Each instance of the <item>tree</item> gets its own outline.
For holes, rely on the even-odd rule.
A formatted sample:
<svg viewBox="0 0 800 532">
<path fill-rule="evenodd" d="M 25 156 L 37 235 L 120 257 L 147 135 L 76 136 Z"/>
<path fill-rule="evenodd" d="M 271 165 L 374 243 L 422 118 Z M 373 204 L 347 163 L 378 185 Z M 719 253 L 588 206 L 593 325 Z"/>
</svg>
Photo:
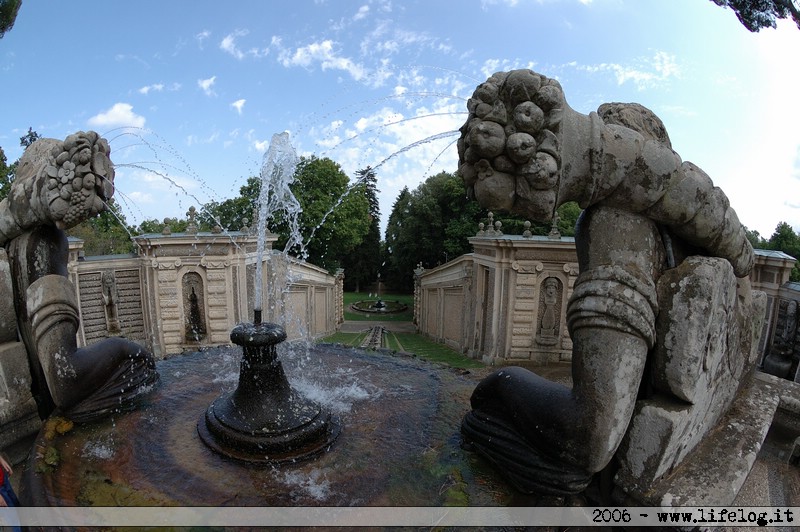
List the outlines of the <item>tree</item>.
<svg viewBox="0 0 800 532">
<path fill-rule="evenodd" d="M 374 282 L 377 278 L 381 262 L 380 221 L 380 210 L 378 197 L 377 178 L 373 169 L 369 167 L 357 171 L 357 184 L 354 188 L 353 194 L 364 194 L 369 204 L 369 229 L 362 242 L 349 253 L 342 257 L 341 264 L 345 271 L 345 290 L 360 292 L 364 285 Z"/>
<path fill-rule="evenodd" d="M 792 18 L 800 30 L 800 2 L 796 0 L 711 0 L 716 4 L 725 8 L 731 8 L 741 23 L 751 32 L 757 32 L 761 29 L 768 27 L 775 28 L 777 19 Z"/>
<path fill-rule="evenodd" d="M 198 223 L 200 227 L 207 230 L 218 224 L 228 230 L 240 230 L 247 218 L 249 226 L 254 223 L 254 213 L 257 207 L 261 184 L 260 177 L 252 176 L 247 179 L 246 184 L 240 187 L 238 197 L 225 200 L 221 202 L 211 201 L 203 206 L 198 214 Z"/>
<path fill-rule="evenodd" d="M 477 203 L 467 197 L 462 180 L 453 174 L 442 172 L 430 177 L 412 192 L 406 188 L 402 190 L 394 204 L 388 221 L 386 234 L 387 272 L 386 279 L 392 290 L 409 291 L 413 286 L 413 271 L 420 262 L 426 269 L 449 261 L 473 251 L 469 239 L 477 234 L 479 223 L 487 221 L 487 213 Z M 563 236 L 574 236 L 575 223 L 582 209 L 575 203 L 570 201 L 559 208 L 559 230 Z M 502 223 L 503 234 L 521 235 L 524 229 L 525 218 L 494 212 L 494 220 Z M 546 235 L 550 233 L 553 224 L 534 224 L 529 227 L 533 234 Z"/>
<path fill-rule="evenodd" d="M 6 32 L 11 30 L 15 22 L 19 10 L 22 4 L 22 0 L 0 0 L 0 39 L 4 36 Z"/>
<path fill-rule="evenodd" d="M 400 243 L 406 233 L 405 226 L 411 215 L 411 207 L 412 197 L 407 186 L 400 191 L 394 203 L 387 224 L 384 249 L 384 261 L 386 265 L 386 280 L 391 289 L 408 291 L 408 278 L 415 265 L 412 257 L 408 261 L 394 250 L 400 250 L 406 242 Z"/>
<path fill-rule="evenodd" d="M 28 132 L 20 138 L 20 145 L 26 149 L 37 140 L 41 138 L 39 134 L 30 127 L 29 128 Z"/>
<path fill-rule="evenodd" d="M 14 162 L 12 165 L 8 166 L 6 157 L 1 147 L 0 150 L 0 200 L 6 198 L 10 192 L 10 189 L 15 177 L 16 169 L 19 161 Z M 40 135 L 29 127 L 28 133 L 20 138 L 20 146 L 26 149 L 34 142 L 40 138 Z"/>
<path fill-rule="evenodd" d="M 353 251 L 369 230 L 369 203 L 365 195 L 357 192 L 358 187 L 348 188 L 349 180 L 337 163 L 330 159 L 311 156 L 300 158 L 290 189 L 299 202 L 301 210 L 298 216 L 298 228 L 302 242 L 294 245 L 290 228 L 289 221 L 283 213 L 271 213 L 272 221 L 268 220 L 269 226 L 279 236 L 276 246 L 305 260 L 333 272 L 340 267 L 342 258 Z"/>
<path fill-rule="evenodd" d="M 124 215 L 119 206 L 112 198 L 108 200 L 106 210 L 96 216 L 85 221 L 66 231 L 69 236 L 80 238 L 84 241 L 84 251 L 87 256 L 91 256 L 130 253 L 134 251 L 134 245 L 131 237 L 134 230 L 127 225 Z"/>
<path fill-rule="evenodd" d="M 188 220 L 178 218 L 166 218 L 162 221 L 155 219 L 148 219 L 141 222 L 132 232 L 137 235 L 148 234 L 155 234 L 162 233 L 166 226 L 169 226 L 170 232 L 180 233 L 185 231 L 188 226 Z"/>
<path fill-rule="evenodd" d="M 793 257 L 800 259 L 800 237 L 788 223 L 784 222 L 780 222 L 777 226 L 773 234 L 767 243 L 766 249 L 781 251 Z M 800 281 L 800 265 L 796 262 L 791 274 L 790 281 Z"/>
<path fill-rule="evenodd" d="M 13 175 L 12 170 L 7 164 L 7 158 L 2 148 L 0 146 L 0 200 L 6 198 L 10 192 L 11 184 L 13 181 Z"/>
<path fill-rule="evenodd" d="M 746 237 L 754 249 L 768 249 L 768 241 L 763 238 L 757 230 L 750 230 L 746 227 L 743 226 L 746 234 Z"/>
<path fill-rule="evenodd" d="M 412 192 L 404 187 L 394 204 L 387 226 L 386 239 L 387 263 L 387 281 L 394 290 L 407 291 L 413 287 L 413 270 L 419 263 L 429 268 L 446 262 L 472 250 L 467 238 L 475 235 L 482 212 L 477 203 L 468 199 L 462 181 L 452 173 L 442 172 L 430 177 Z"/>
</svg>

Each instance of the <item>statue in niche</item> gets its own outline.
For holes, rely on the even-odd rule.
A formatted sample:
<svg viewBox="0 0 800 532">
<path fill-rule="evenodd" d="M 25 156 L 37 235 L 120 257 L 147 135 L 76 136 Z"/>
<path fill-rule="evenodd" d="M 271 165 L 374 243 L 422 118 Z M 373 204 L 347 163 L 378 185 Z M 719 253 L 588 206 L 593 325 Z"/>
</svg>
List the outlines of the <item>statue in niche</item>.
<svg viewBox="0 0 800 532">
<path fill-rule="evenodd" d="M 658 306 L 679 308 L 670 302 L 686 295 L 672 293 L 683 280 L 694 282 L 722 301 L 725 340 L 712 350 L 717 366 L 725 345 L 750 345 L 755 309 L 747 277 L 754 263 L 754 253 L 726 196 L 699 167 L 682 160 L 673 150 L 662 122 L 649 110 L 637 104 L 605 104 L 588 116 L 570 109 L 559 82 L 528 70 L 496 73 L 477 88 L 468 103 L 469 116 L 458 141 L 459 171 L 468 191 L 483 208 L 510 212 L 544 223 L 553 220 L 558 205 L 575 200 L 583 209 L 575 236 L 580 271 L 567 307 L 567 324 L 572 342 L 573 389 L 548 381 L 523 368 L 507 367 L 498 370 L 477 385 L 461 428 L 464 446 L 486 456 L 516 488 L 526 493 L 566 495 L 582 492 L 595 474 L 610 464 L 633 420 L 637 400 L 657 393 L 683 404 L 697 403 L 704 360 L 693 361 L 688 384 L 662 370 L 654 370 L 654 387 L 644 373 L 648 353 L 660 342 L 666 365 L 681 356 L 664 347 L 663 338 L 682 324 L 671 314 L 662 321 Z M 731 383 L 708 386 L 720 395 L 697 407 L 726 410 L 751 359 L 744 355 L 733 361 Z M 689 327 L 713 328 L 708 312 L 695 312 L 706 321 Z M 685 346 L 692 356 L 706 352 L 705 346 Z M 690 423 L 708 423 L 701 415 Z M 708 304 L 702 295 L 692 303 Z M 711 337 L 709 330 L 694 336 Z M 661 276 L 672 281 L 659 284 Z"/>
<path fill-rule="evenodd" d="M 113 337 L 79 349 L 76 342 L 79 319 L 79 309 L 75 288 L 67 278 L 68 246 L 64 231 L 103 211 L 114 190 L 114 172 L 108 142 L 94 132 L 78 132 L 61 141 L 54 139 L 39 139 L 27 148 L 20 160 L 15 179 L 8 197 L 0 202 L 0 243 L 7 249 L 14 294 L 14 306 L 21 338 L 27 350 L 32 376 L 32 390 L 40 415 L 43 419 L 55 411 L 75 421 L 88 421 L 131 406 L 135 399 L 149 390 L 158 379 L 153 356 L 141 346 L 122 338 Z"/>
<path fill-rule="evenodd" d="M 118 296 L 114 271 L 103 271 L 101 276 L 102 296 L 105 311 L 107 330 L 109 333 L 114 334 L 121 332 L 118 314 Z"/>
<path fill-rule="evenodd" d="M 763 362 L 763 370 L 768 373 L 781 378 L 785 378 L 790 377 L 797 332 L 797 302 L 793 300 L 791 301 L 782 301 L 779 315 L 783 318 L 781 327 L 781 322 L 779 319 L 779 329 L 776 330 L 773 342 L 768 353 Z"/>
<path fill-rule="evenodd" d="M 558 305 L 560 298 L 560 281 L 554 277 L 547 277 L 542 284 L 542 293 L 539 306 L 541 314 L 539 325 L 536 338 L 536 343 L 545 346 L 552 346 L 558 344 L 558 330 L 560 314 L 560 305 Z"/>
<path fill-rule="evenodd" d="M 186 316 L 185 331 L 185 337 L 188 342 L 199 342 L 206 337 L 207 331 L 204 315 L 203 292 L 203 282 L 201 276 L 195 272 L 189 272 L 183 276 L 184 310 L 184 315 Z"/>
</svg>

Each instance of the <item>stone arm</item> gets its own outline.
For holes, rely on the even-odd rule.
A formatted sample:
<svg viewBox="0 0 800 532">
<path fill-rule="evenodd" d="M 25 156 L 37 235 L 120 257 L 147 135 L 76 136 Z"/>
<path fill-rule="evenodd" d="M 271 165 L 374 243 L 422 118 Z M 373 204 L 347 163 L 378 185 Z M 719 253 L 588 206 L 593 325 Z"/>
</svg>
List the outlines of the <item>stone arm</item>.
<svg viewBox="0 0 800 532">
<path fill-rule="evenodd" d="M 632 104 L 616 104 L 627 116 L 616 123 L 606 115 L 607 124 L 597 113 L 581 114 L 570 108 L 557 81 L 527 70 L 519 70 L 508 73 L 497 73 L 476 89 L 468 104 L 469 116 L 458 142 L 459 174 L 483 208 L 512 212 L 539 222 L 550 222 L 561 204 L 574 200 L 584 209 L 594 206 L 608 206 L 644 216 L 666 227 L 683 241 L 730 262 L 738 278 L 747 276 L 754 262 L 754 255 L 743 228 L 724 193 L 715 187 L 707 175 L 692 163 L 685 162 L 671 149 L 666 131 L 658 117 L 646 108 Z"/>
<path fill-rule="evenodd" d="M 20 334 L 28 352 L 34 387 L 33 392 L 42 418 L 49 416 L 54 410 L 76 421 L 87 421 L 129 406 L 134 399 L 149 389 L 158 379 L 153 357 L 150 353 L 135 343 L 122 338 L 108 338 L 83 348 L 78 348 L 76 338 L 79 326 L 79 304 L 75 289 L 66 276 L 66 268 L 68 251 L 66 237 L 62 231 L 50 225 L 44 225 L 26 232 L 9 243 L 8 252 L 14 289 L 14 301 Z"/>
<path fill-rule="evenodd" d="M 560 203 L 574 199 L 584 208 L 594 205 L 609 206 L 642 215 L 670 229 L 673 234 L 685 242 L 706 251 L 708 255 L 724 258 L 731 263 L 737 276 L 746 277 L 754 265 L 754 254 L 743 227 L 724 192 L 715 186 L 707 174 L 693 163 L 685 162 L 667 145 L 656 140 L 647 139 L 638 132 L 622 126 L 605 124 L 593 113 L 585 119 L 579 119 L 564 123 L 564 146 L 562 166 L 568 174 L 562 176 Z M 589 142 L 579 146 L 569 140 L 571 135 Z M 578 158 L 589 161 L 587 166 L 582 165 Z M 587 128 L 590 138 L 586 139 Z"/>
<path fill-rule="evenodd" d="M 76 421 L 86 421 L 130 405 L 134 399 L 150 388 L 158 379 L 153 356 L 137 344 L 121 338 L 109 338 L 84 348 L 78 348 L 76 338 L 79 327 L 79 309 L 75 288 L 67 278 L 68 244 L 63 231 L 103 211 L 113 192 L 114 173 L 107 141 L 93 132 L 81 132 L 68 136 L 63 142 L 53 139 L 40 139 L 27 148 L 21 159 L 9 197 L 0 202 L 0 244 L 7 248 L 14 291 L 14 304 L 19 332 L 28 353 L 33 383 L 33 391 L 42 419 L 56 411 Z"/>
</svg>

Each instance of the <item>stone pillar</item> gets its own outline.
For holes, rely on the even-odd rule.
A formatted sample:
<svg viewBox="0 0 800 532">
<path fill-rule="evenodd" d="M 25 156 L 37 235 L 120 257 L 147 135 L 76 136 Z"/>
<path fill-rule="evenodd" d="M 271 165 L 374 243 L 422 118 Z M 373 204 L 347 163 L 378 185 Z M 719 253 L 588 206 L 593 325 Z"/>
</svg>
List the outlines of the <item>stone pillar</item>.
<svg viewBox="0 0 800 532">
<path fill-rule="evenodd" d="M 343 286 L 345 276 L 344 269 L 338 268 L 335 274 L 334 303 L 336 326 L 337 329 L 344 321 L 344 304 L 343 300 L 344 288 L 344 284 Z"/>
<path fill-rule="evenodd" d="M 414 297 L 413 322 L 419 331 L 422 318 L 421 314 L 422 310 L 422 304 L 421 278 L 425 271 L 424 268 L 420 262 L 414 272 Z"/>
</svg>

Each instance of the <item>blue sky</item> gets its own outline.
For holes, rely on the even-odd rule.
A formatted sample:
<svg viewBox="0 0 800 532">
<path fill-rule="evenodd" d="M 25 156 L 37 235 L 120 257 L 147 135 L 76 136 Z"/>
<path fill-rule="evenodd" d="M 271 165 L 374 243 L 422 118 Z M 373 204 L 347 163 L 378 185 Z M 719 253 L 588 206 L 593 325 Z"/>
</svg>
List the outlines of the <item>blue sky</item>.
<svg viewBox="0 0 800 532">
<path fill-rule="evenodd" d="M 11 163 L 20 156 L 19 138 L 32 126 L 42 136 L 61 138 L 77 130 L 95 129 L 112 141 L 112 158 L 117 165 L 117 197 L 129 222 L 184 215 L 190 206 L 235 196 L 248 176 L 257 174 L 270 137 L 288 130 L 299 153 L 335 159 L 349 176 L 368 165 L 377 167 L 383 225 L 402 186 L 412 189 L 433 173 L 456 170 L 455 136 L 428 142 L 390 158 L 412 143 L 459 128 L 465 118 L 466 97 L 494 71 L 528 67 L 560 80 L 572 108 L 587 114 L 607 101 L 633 101 L 651 108 L 663 119 L 680 156 L 699 165 L 725 190 L 744 225 L 768 237 L 781 220 L 800 230 L 800 109 L 798 105 L 800 32 L 791 22 L 751 35 L 730 12 L 704 0 L 429 0 L 154 1 L 118 2 L 79 0 L 52 2 L 25 0 L 13 29 L 0 42 L 1 97 L 0 143 Z"/>
</svg>

